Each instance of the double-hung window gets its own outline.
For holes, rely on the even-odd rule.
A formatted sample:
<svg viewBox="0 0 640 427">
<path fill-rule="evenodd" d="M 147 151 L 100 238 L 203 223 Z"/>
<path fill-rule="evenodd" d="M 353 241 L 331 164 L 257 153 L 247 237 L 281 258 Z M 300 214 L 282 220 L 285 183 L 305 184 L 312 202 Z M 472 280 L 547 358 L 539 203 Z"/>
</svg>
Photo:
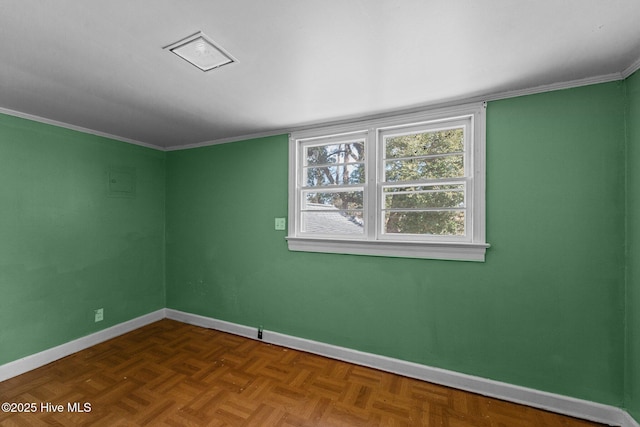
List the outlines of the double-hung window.
<svg viewBox="0 0 640 427">
<path fill-rule="evenodd" d="M 289 214 L 289 250 L 423 258 L 483 261 L 488 245 L 485 240 L 485 110 L 481 103 L 426 112 L 295 132 L 290 137 Z"/>
</svg>

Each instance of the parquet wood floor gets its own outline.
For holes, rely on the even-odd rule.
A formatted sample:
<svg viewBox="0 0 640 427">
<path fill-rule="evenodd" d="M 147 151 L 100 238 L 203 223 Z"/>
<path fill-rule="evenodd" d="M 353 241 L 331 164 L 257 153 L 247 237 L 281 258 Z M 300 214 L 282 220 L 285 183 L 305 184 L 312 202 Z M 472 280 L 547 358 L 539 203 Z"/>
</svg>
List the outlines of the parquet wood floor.
<svg viewBox="0 0 640 427">
<path fill-rule="evenodd" d="M 165 319 L 77 353 L 38 369 L 0 383 L 0 402 L 33 403 L 37 407 L 34 413 L 0 413 L 0 426 L 252 426 L 393 426 L 488 427 L 598 426 L 593 423 L 424 382 L 220 332 Z M 63 405 L 62 412 L 51 412 L 57 405 Z M 91 411 L 69 411 L 75 408 Z"/>
</svg>

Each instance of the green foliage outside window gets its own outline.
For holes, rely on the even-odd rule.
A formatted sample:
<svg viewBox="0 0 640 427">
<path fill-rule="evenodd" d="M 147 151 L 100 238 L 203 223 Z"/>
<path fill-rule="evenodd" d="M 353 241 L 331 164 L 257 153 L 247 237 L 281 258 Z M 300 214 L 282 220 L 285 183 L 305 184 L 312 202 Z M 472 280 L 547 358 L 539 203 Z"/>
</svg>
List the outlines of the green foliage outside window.
<svg viewBox="0 0 640 427">
<path fill-rule="evenodd" d="M 430 180 L 464 177 L 464 132 L 461 127 L 439 131 L 418 133 L 388 137 L 385 141 L 385 183 L 413 183 L 417 184 L 398 187 L 384 187 L 385 205 L 384 228 L 386 233 L 447 235 L 461 235 L 465 234 L 464 184 L 438 184 L 424 185 Z"/>
<path fill-rule="evenodd" d="M 383 219 L 385 233 L 444 235 L 465 235 L 465 184 L 458 179 L 465 176 L 464 153 L 464 128 L 447 129 L 386 137 L 384 141 Z M 327 206 L 362 218 L 364 191 L 345 188 L 333 191 L 331 186 L 365 185 L 364 141 L 340 143 L 306 147 L 306 186 L 318 191 L 306 192 L 305 201 L 308 206 Z"/>
</svg>

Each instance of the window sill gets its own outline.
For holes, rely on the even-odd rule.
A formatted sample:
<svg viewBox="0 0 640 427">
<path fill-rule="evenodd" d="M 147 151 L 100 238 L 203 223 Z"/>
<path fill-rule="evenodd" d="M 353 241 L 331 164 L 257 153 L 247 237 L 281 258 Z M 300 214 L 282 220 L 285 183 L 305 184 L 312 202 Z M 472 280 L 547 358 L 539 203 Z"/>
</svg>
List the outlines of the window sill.
<svg viewBox="0 0 640 427">
<path fill-rule="evenodd" d="M 400 242 L 388 241 L 373 241 L 326 239 L 291 237 L 287 237 L 289 251 L 295 251 L 329 253 L 396 257 L 430 259 L 485 262 L 485 251 L 491 245 L 484 243 L 452 243 L 404 241 Z"/>
</svg>

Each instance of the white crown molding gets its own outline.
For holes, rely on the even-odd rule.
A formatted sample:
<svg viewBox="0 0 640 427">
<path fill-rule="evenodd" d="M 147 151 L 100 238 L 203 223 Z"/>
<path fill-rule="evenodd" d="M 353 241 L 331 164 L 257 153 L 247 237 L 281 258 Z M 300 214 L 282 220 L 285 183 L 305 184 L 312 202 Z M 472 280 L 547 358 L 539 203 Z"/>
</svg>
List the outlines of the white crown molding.
<svg viewBox="0 0 640 427">
<path fill-rule="evenodd" d="M 175 151 L 241 141 L 265 137 L 306 131 L 320 127 L 337 126 L 347 125 L 356 122 L 385 119 L 394 116 L 423 112 L 428 110 L 453 107 L 463 104 L 469 104 L 488 101 L 493 101 L 566 89 L 616 81 L 625 79 L 621 73 L 613 73 L 604 75 L 555 83 L 517 90 L 501 92 L 468 98 L 458 98 L 444 102 L 425 104 L 407 109 L 401 109 L 368 116 L 361 116 L 356 119 L 337 119 L 326 122 L 276 130 L 267 132 L 257 133 L 184 145 L 167 146 L 164 151 Z"/>
<path fill-rule="evenodd" d="M 466 103 L 471 103 L 487 101 L 492 101 L 584 86 L 626 79 L 640 68 L 640 58 L 623 71 L 604 75 L 544 85 L 523 89 L 501 92 L 481 96 L 454 99 L 444 102 L 425 104 L 409 109 L 396 110 L 381 114 L 359 117 L 357 121 L 378 119 L 396 115 L 423 111 L 427 109 L 448 107 Z M 320 126 L 349 124 L 357 119 L 337 119 L 321 124 L 315 124 L 255 133 L 204 141 L 196 143 L 163 147 L 78 126 L 26 113 L 0 107 L 0 113 L 31 120 L 38 122 L 111 139 L 161 151 L 176 151 L 234 142 L 279 135 L 311 129 Z"/>
<path fill-rule="evenodd" d="M 232 137 L 218 139 L 189 144 L 182 145 L 168 146 L 164 148 L 164 151 L 176 151 L 189 149 L 235 142 L 280 135 L 289 133 L 291 131 L 287 129 L 280 129 L 278 130 L 261 132 L 236 136 Z"/>
<path fill-rule="evenodd" d="M 528 388 L 429 366 L 350 349 L 270 331 L 263 330 L 263 341 L 269 343 L 320 355 L 409 377 L 533 407 L 596 422 L 625 427 L 640 427 L 634 419 L 625 411 L 617 407 Z M 212 318 L 171 309 L 166 309 L 167 318 L 185 323 L 217 330 L 257 340 L 258 329 Z"/>
<path fill-rule="evenodd" d="M 127 138 L 122 137 L 91 129 L 55 120 L 50 119 L 35 115 L 0 107 L 0 113 L 7 115 L 25 119 L 45 124 L 63 128 L 83 133 L 106 138 L 157 150 L 161 151 L 165 151 L 164 148 L 158 146 Z"/>
<path fill-rule="evenodd" d="M 0 366 L 0 382 L 40 367 L 57 360 L 105 341 L 134 330 L 146 325 L 165 318 L 165 309 L 161 309 L 156 311 L 113 326 L 86 336 L 23 358 L 8 363 Z"/>
<path fill-rule="evenodd" d="M 604 75 L 550 84 L 510 91 L 500 92 L 484 97 L 485 102 L 518 97 L 554 91 L 574 88 L 591 85 L 616 81 L 625 79 L 624 78 L 621 73 L 613 73 Z"/>
<path fill-rule="evenodd" d="M 621 74 L 624 79 L 628 78 L 630 76 L 638 70 L 640 69 L 640 58 L 638 58 L 638 59 L 626 68 Z"/>
</svg>

